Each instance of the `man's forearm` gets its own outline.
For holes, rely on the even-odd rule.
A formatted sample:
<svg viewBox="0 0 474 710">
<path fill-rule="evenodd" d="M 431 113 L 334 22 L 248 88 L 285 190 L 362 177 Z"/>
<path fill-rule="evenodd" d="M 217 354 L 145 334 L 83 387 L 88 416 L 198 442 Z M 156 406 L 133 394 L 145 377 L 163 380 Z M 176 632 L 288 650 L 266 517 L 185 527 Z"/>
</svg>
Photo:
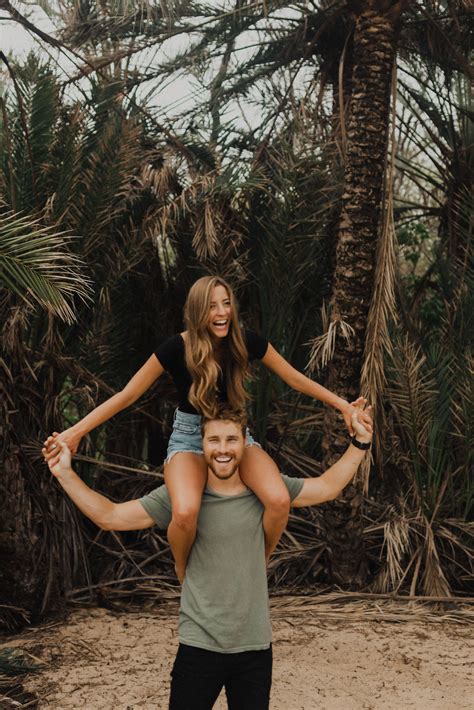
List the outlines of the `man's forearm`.
<svg viewBox="0 0 474 710">
<path fill-rule="evenodd" d="M 328 491 L 331 496 L 328 500 L 337 498 L 343 490 L 351 481 L 355 475 L 361 463 L 365 456 L 366 452 L 350 444 L 348 448 L 340 459 L 333 464 L 319 479 L 327 487 Z"/>
<path fill-rule="evenodd" d="M 352 479 L 356 473 L 363 459 L 366 452 L 362 451 L 351 444 L 341 458 L 323 474 L 316 478 L 309 478 L 304 480 L 303 486 L 301 492 L 293 502 L 292 505 L 298 507 L 321 504 L 322 503 L 337 498 L 345 487 Z"/>
<path fill-rule="evenodd" d="M 103 529 L 108 529 L 114 505 L 109 499 L 88 487 L 72 469 L 68 470 L 56 477 L 62 488 L 81 511 L 85 515 L 99 527 Z"/>
</svg>

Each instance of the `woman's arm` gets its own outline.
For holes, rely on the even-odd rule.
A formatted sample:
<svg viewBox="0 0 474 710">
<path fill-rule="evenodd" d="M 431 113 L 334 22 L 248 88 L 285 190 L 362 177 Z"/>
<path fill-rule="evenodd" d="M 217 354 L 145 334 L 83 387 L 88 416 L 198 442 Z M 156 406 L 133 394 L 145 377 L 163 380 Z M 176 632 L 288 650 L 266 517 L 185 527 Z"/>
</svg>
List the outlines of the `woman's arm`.
<svg viewBox="0 0 474 710">
<path fill-rule="evenodd" d="M 163 373 L 164 369 L 154 353 L 129 381 L 122 390 L 108 399 L 89 413 L 84 418 L 68 429 L 58 435 L 59 439 L 67 444 L 72 453 L 76 453 L 79 444 L 82 437 L 136 401 Z"/>
<path fill-rule="evenodd" d="M 271 370 L 276 374 L 287 384 L 295 390 L 312 397 L 333 407 L 340 411 L 349 430 L 352 434 L 351 416 L 353 412 L 353 407 L 350 403 L 306 376 L 297 370 L 291 365 L 277 352 L 273 346 L 269 343 L 265 355 L 261 360 L 265 366 Z M 364 413 L 360 412 L 360 418 L 364 421 Z"/>
</svg>

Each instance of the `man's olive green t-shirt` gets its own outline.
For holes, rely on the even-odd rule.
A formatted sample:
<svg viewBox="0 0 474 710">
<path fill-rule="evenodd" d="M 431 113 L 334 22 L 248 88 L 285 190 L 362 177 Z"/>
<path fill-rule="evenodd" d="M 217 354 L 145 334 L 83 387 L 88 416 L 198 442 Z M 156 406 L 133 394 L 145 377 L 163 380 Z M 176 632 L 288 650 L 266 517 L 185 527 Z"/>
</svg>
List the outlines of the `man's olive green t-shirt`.
<svg viewBox="0 0 474 710">
<path fill-rule="evenodd" d="M 253 492 L 248 490 L 233 496 L 224 496 L 208 487 L 204 490 L 197 526 L 197 535 L 189 556 L 185 578 L 182 589 L 179 617 L 179 641 L 184 644 L 222 653 L 234 653 L 268 648 L 271 642 L 271 632 L 262 522 L 263 506 Z M 165 486 L 160 486 L 139 501 L 160 528 L 167 528 L 171 519 L 171 502 Z M 292 500 L 298 496 L 303 486 L 304 479 L 282 477 Z"/>
</svg>

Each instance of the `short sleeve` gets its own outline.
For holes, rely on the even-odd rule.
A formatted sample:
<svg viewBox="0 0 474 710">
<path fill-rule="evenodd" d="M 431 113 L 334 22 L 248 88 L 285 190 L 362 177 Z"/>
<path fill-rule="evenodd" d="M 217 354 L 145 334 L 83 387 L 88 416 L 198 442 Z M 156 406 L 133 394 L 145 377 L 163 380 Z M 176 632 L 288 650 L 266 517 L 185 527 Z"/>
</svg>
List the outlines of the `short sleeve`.
<svg viewBox="0 0 474 710">
<path fill-rule="evenodd" d="M 184 348 L 183 339 L 179 333 L 163 341 L 154 353 L 157 358 L 165 370 L 170 371 L 182 355 Z"/>
<path fill-rule="evenodd" d="M 245 330 L 244 335 L 248 352 L 249 361 L 260 360 L 265 356 L 269 342 L 267 339 L 251 330 Z"/>
<path fill-rule="evenodd" d="M 159 528 L 163 529 L 167 528 L 171 520 L 171 503 L 169 495 L 165 485 L 162 485 L 140 499 L 138 500 L 147 513 L 154 519 L 155 523 Z"/>
<path fill-rule="evenodd" d="M 290 477 L 281 473 L 282 479 L 288 490 L 290 497 L 290 501 L 295 500 L 301 492 L 304 482 L 305 478 L 296 478 Z"/>
</svg>

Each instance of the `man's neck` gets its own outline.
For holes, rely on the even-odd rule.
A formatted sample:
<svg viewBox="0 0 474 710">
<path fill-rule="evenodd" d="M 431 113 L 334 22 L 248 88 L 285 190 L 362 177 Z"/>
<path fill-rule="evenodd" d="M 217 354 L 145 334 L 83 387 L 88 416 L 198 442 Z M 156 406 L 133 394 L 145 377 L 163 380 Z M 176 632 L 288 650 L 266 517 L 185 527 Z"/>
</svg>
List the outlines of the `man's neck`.
<svg viewBox="0 0 474 710">
<path fill-rule="evenodd" d="M 239 468 L 231 478 L 222 480 L 217 477 L 209 467 L 208 469 L 207 486 L 221 495 L 226 495 L 230 496 L 237 495 L 247 490 L 247 487 L 240 477 Z"/>
</svg>

